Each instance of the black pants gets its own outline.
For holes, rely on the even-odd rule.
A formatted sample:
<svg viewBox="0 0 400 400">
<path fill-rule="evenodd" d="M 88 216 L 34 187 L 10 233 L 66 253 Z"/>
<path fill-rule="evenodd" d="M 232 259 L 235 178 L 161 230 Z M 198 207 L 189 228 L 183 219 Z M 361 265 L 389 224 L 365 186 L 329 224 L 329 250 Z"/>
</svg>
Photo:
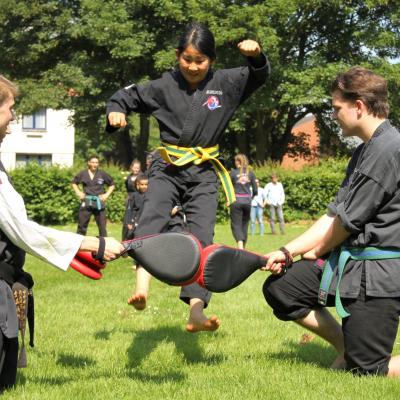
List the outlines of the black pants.
<svg viewBox="0 0 400 400">
<path fill-rule="evenodd" d="M 142 213 L 135 231 L 135 237 L 143 236 L 167 231 L 170 226 L 171 218 L 170 213 L 173 207 L 179 202 L 183 209 L 186 216 L 186 229 L 199 239 L 203 247 L 212 244 L 213 240 L 218 200 L 218 183 L 215 173 L 205 166 L 199 166 L 196 175 L 196 166 L 192 166 L 188 172 L 185 168 L 179 169 L 157 158 L 153 163 L 150 171 L 148 191 L 145 196 Z M 180 299 L 187 303 L 192 298 L 198 298 L 205 302 L 205 308 L 210 301 L 211 293 L 196 283 L 181 288 Z"/>
<path fill-rule="evenodd" d="M 248 232 L 248 227 L 250 219 L 251 207 L 251 203 L 242 203 L 235 201 L 230 207 L 231 227 L 232 233 L 234 237 L 236 242 L 240 241 L 247 242 Z"/>
<path fill-rule="evenodd" d="M 11 387 L 15 385 L 16 379 L 17 370 L 18 352 L 18 338 L 7 338 L 0 329 L 0 393 L 5 389 Z"/>
<path fill-rule="evenodd" d="M 81 206 L 79 210 L 78 219 L 78 224 L 77 233 L 79 234 L 86 235 L 88 226 L 90 219 L 91 215 L 93 214 L 97 225 L 99 230 L 99 235 L 105 237 L 107 236 L 106 223 L 106 209 L 100 210 L 92 210 L 88 209 L 84 206 Z"/>
<path fill-rule="evenodd" d="M 344 337 L 346 368 L 356 374 L 369 374 L 386 375 L 388 371 L 388 366 L 397 332 L 400 312 L 400 298 L 380 298 L 366 296 L 365 272 L 363 272 L 359 296 L 355 299 L 342 299 L 343 306 L 352 315 L 342 320 L 342 329 Z M 297 320 L 306 317 L 310 311 L 322 307 L 317 303 L 318 291 L 323 270 L 311 261 L 302 260 L 297 262 L 282 276 L 271 275 L 265 282 L 263 288 L 264 297 L 278 318 L 284 320 Z M 334 296 L 328 296 L 328 306 L 334 306 Z"/>
</svg>

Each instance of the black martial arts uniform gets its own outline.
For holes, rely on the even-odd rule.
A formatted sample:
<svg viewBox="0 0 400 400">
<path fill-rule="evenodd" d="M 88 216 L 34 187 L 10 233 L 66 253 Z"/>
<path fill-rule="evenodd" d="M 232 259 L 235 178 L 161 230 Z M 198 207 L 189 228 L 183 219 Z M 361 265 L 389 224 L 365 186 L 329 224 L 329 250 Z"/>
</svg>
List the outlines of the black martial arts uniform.
<svg viewBox="0 0 400 400">
<path fill-rule="evenodd" d="M 133 238 L 131 237 L 133 232 L 129 232 L 126 221 L 129 219 L 128 215 L 130 212 L 129 208 L 130 206 L 129 202 L 135 192 L 137 192 L 136 185 L 136 181 L 137 175 L 133 175 L 132 173 L 127 176 L 127 177 L 125 181 L 125 185 L 127 192 L 127 196 L 125 204 L 125 211 L 123 220 L 122 231 L 122 240 L 127 240 Z"/>
<path fill-rule="evenodd" d="M 231 171 L 230 175 L 236 195 L 236 201 L 230 205 L 231 229 L 236 242 L 240 241 L 247 242 L 249 220 L 250 222 L 251 202 L 252 198 L 257 195 L 258 191 L 254 173 L 251 171 L 243 171 L 239 168 Z"/>
<path fill-rule="evenodd" d="M 137 175 L 129 174 L 126 179 L 125 182 L 125 186 L 127 191 L 128 197 L 129 199 L 135 191 L 136 192 L 137 192 L 136 185 L 136 181 Z"/>
<path fill-rule="evenodd" d="M 130 194 L 132 195 L 128 199 L 124 217 L 123 226 L 124 224 L 123 233 L 123 240 L 129 240 L 134 238 L 134 232 L 138 223 L 141 214 L 143 209 L 144 199 L 145 193 L 140 192 L 136 191 Z M 128 228 L 128 225 L 132 225 L 132 228 Z"/>
<path fill-rule="evenodd" d="M 106 225 L 106 211 L 104 202 L 100 202 L 98 207 L 95 201 L 89 201 L 84 200 L 81 204 L 79 211 L 77 233 L 79 234 L 86 235 L 87 230 L 91 215 L 93 214 L 99 230 L 99 235 L 105 237 L 107 236 Z M 72 182 L 78 185 L 82 184 L 84 192 L 86 196 L 96 196 L 105 193 L 105 186 L 111 186 L 115 184 L 111 176 L 104 171 L 97 169 L 92 180 L 88 170 L 83 170 L 75 176 Z"/>
<path fill-rule="evenodd" d="M 400 250 L 400 133 L 386 120 L 375 131 L 369 142 L 358 147 L 349 164 L 345 178 L 336 196 L 335 201 L 328 206 L 329 214 L 339 216 L 343 225 L 351 234 L 343 245 L 360 249 L 373 247 L 379 250 L 389 249 Z M 400 312 L 400 258 L 373 260 L 348 260 L 339 287 L 343 305 L 351 315 L 343 319 L 342 326 L 345 348 L 345 358 L 348 369 L 360 374 L 387 374 L 389 362 L 397 332 Z M 322 264 L 303 260 L 294 264 L 283 277 L 272 276 L 267 279 L 264 285 L 264 296 L 278 318 L 285 320 L 295 320 L 303 318 L 313 309 L 319 307 L 317 302 L 322 272 Z M 333 306 L 338 278 L 337 267 L 330 287 L 327 306 Z"/>
<path fill-rule="evenodd" d="M 205 78 L 196 90 L 192 90 L 178 69 L 164 73 L 160 79 L 141 84 L 134 84 L 118 91 L 107 102 L 107 115 L 112 112 L 130 113 L 135 112 L 153 115 L 158 120 L 161 141 L 166 144 L 188 147 L 200 146 L 205 148 L 217 145 L 220 138 L 238 106 L 244 101 L 259 87 L 264 83 L 269 72 L 269 62 L 264 54 L 256 58 L 248 58 L 249 66 L 215 71 L 210 69 Z M 166 163 L 157 153 L 152 163 L 149 174 L 149 187 L 146 193 L 143 211 L 135 235 L 140 236 L 166 231 L 170 223 L 170 213 L 173 206 L 179 202 L 185 211 L 187 229 L 199 239 L 203 246 L 212 244 L 217 209 L 218 187 L 218 179 L 215 171 L 209 161 L 196 166 L 192 163 L 179 167 Z M 210 297 L 210 293 L 195 283 L 181 289 L 181 299 L 186 302 L 191 298 L 201 298 L 207 307 Z M 117 129 L 107 125 L 107 130 L 111 132 Z"/>
</svg>

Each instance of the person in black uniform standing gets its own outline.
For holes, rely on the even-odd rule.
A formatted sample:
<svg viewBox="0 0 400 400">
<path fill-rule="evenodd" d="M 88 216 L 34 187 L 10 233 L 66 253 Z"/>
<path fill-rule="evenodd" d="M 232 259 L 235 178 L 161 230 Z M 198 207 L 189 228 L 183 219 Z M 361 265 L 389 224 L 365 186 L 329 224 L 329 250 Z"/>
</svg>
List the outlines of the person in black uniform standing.
<svg viewBox="0 0 400 400">
<path fill-rule="evenodd" d="M 127 191 L 128 199 L 132 196 L 133 193 L 137 191 L 136 188 L 136 180 L 139 175 L 140 175 L 141 171 L 141 163 L 138 159 L 134 159 L 131 163 L 129 169 L 130 169 L 130 173 L 126 178 L 125 182 L 125 186 Z"/>
<path fill-rule="evenodd" d="M 275 315 L 282 320 L 291 320 L 316 333 L 333 345 L 339 354 L 332 367 L 345 369 L 359 375 L 373 375 L 400 376 L 400 356 L 391 356 L 398 331 L 400 308 L 400 217 L 400 133 L 388 120 L 389 109 L 387 83 L 383 77 L 365 68 L 356 67 L 337 75 L 331 86 L 333 117 L 340 126 L 345 137 L 356 136 L 363 141 L 355 151 L 349 163 L 344 180 L 333 202 L 329 204 L 327 214 L 321 217 L 310 229 L 278 251 L 267 254 L 268 260 L 266 268 L 274 274 L 267 279 L 263 289 L 266 300 L 273 307 Z M 334 305 L 342 319 L 342 327 L 330 314 L 325 307 Z M 288 268 L 291 260 L 299 254 L 304 258 Z M 287 273 L 279 276 L 282 270 L 282 262 L 286 263 Z M 328 260 L 324 264 L 321 260 L 313 261 L 320 256 Z"/>
<path fill-rule="evenodd" d="M 128 209 L 130 200 L 136 191 L 137 193 L 136 181 L 137 177 L 141 174 L 141 163 L 138 159 L 134 159 L 130 165 L 130 174 L 126 178 L 125 182 L 125 186 L 127 193 L 125 204 L 125 211 L 123 220 L 122 233 L 122 240 L 129 240 L 128 233 L 129 235 L 129 230 L 126 223 L 127 215 L 130 211 Z"/>
<path fill-rule="evenodd" d="M 234 202 L 234 192 L 228 173 L 219 161 L 218 142 L 235 111 L 252 93 L 264 83 L 269 72 L 269 64 L 258 43 L 252 40 L 244 40 L 237 45 L 240 53 L 247 58 L 248 65 L 243 67 L 213 71 L 212 66 L 216 57 L 214 36 L 206 26 L 195 22 L 187 25 L 176 50 L 178 66 L 175 70 L 164 73 L 161 78 L 141 84 L 133 84 L 118 91 L 107 102 L 107 131 L 112 132 L 126 125 L 126 115 L 132 112 L 151 114 L 158 120 L 162 145 L 155 156 L 149 174 L 149 187 L 145 197 L 144 206 L 136 234 L 140 236 L 166 231 L 169 227 L 171 210 L 178 202 L 185 211 L 187 229 L 199 239 L 203 246 L 211 244 L 213 240 L 214 228 L 216 218 L 219 177 L 230 202 Z M 186 328 L 188 332 L 219 329 L 220 321 L 215 315 L 207 318 L 203 311 L 210 301 L 210 293 L 195 283 L 182 288 L 180 298 L 190 305 L 190 313 Z M 147 299 L 147 292 L 141 293 L 137 292 L 136 300 L 145 303 Z"/>
<path fill-rule="evenodd" d="M 237 247 L 240 249 L 244 249 L 247 241 L 248 233 L 248 227 L 250 219 L 251 207 L 252 198 L 257 195 L 258 189 L 255 176 L 253 172 L 249 170 L 248 160 L 245 154 L 239 154 L 235 156 L 235 169 L 231 171 L 230 175 L 233 185 L 235 191 L 236 201 L 230 205 L 231 227 L 232 233 L 237 243 Z"/>
<path fill-rule="evenodd" d="M 143 208 L 144 196 L 147 190 L 148 186 L 148 178 L 146 174 L 142 173 L 137 176 L 135 180 L 135 184 L 136 190 L 131 193 L 128 199 L 123 223 L 126 232 L 125 236 L 122 240 L 130 240 L 134 238 L 134 230 L 135 230 L 140 216 Z"/>
<path fill-rule="evenodd" d="M 77 233 L 84 235 L 86 234 L 91 215 L 93 214 L 101 236 L 107 237 L 106 222 L 106 209 L 105 205 L 107 200 L 115 188 L 113 178 L 104 171 L 99 169 L 99 158 L 96 156 L 91 156 L 87 161 L 88 169 L 80 172 L 75 176 L 72 183 L 72 187 L 75 193 L 81 202 L 78 218 L 78 224 Z M 79 187 L 80 183 L 83 187 L 83 191 Z M 105 186 L 108 186 L 106 193 Z"/>
</svg>

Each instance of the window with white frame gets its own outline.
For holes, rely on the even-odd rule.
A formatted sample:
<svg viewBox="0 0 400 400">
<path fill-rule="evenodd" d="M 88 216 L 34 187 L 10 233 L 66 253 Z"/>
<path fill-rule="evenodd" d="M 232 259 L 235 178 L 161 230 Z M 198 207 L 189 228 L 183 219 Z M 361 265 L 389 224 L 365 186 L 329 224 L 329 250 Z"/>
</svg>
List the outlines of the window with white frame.
<svg viewBox="0 0 400 400">
<path fill-rule="evenodd" d="M 42 109 L 30 115 L 23 115 L 22 122 L 22 126 L 23 130 L 46 130 L 46 109 Z"/>
<path fill-rule="evenodd" d="M 51 166 L 52 164 L 52 158 L 51 154 L 16 154 L 16 167 L 23 167 L 32 162 L 45 166 Z"/>
</svg>

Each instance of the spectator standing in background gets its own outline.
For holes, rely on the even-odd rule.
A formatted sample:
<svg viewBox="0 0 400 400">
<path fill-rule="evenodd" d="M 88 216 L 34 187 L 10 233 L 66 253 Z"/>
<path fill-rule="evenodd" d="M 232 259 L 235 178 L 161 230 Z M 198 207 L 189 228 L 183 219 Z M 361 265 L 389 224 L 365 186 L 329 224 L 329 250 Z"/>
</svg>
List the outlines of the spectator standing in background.
<svg viewBox="0 0 400 400">
<path fill-rule="evenodd" d="M 278 176 L 275 174 L 271 174 L 271 181 L 265 187 L 265 201 L 264 206 L 267 205 L 269 206 L 270 218 L 270 223 L 272 234 L 274 235 L 276 234 L 275 221 L 276 216 L 279 222 L 280 231 L 282 235 L 285 234 L 285 225 L 283 213 L 283 205 L 285 200 L 285 196 L 283 186 L 278 180 Z"/>
<path fill-rule="evenodd" d="M 257 187 L 257 195 L 254 196 L 251 203 L 251 210 L 250 214 L 251 224 L 251 235 L 255 235 L 256 220 L 259 224 L 260 235 L 263 236 L 264 234 L 264 212 L 265 194 L 265 190 L 260 187 L 260 183 L 258 179 L 255 180 Z"/>
<path fill-rule="evenodd" d="M 78 173 L 74 178 L 72 183 L 72 187 L 76 195 L 81 202 L 78 218 L 78 223 L 77 234 L 86 235 L 88 225 L 92 214 L 94 215 L 99 231 L 99 236 L 107 237 L 106 224 L 106 215 L 105 204 L 111 194 L 115 188 L 113 178 L 104 171 L 99 169 L 99 158 L 96 156 L 91 156 L 87 161 L 88 168 Z M 82 184 L 82 189 L 78 186 Z M 107 185 L 107 191 L 104 190 Z"/>
<path fill-rule="evenodd" d="M 131 163 L 129 168 L 130 172 L 125 181 L 125 186 L 127 191 L 128 197 L 129 198 L 132 196 L 133 192 L 137 191 L 136 190 L 136 186 L 135 182 L 137 178 L 141 171 L 141 163 L 138 159 L 134 159 Z"/>
<path fill-rule="evenodd" d="M 137 189 L 136 184 L 137 177 L 140 175 L 141 169 L 141 163 L 138 159 L 134 159 L 131 163 L 129 168 L 130 174 L 126 178 L 125 182 L 125 186 L 127 191 L 127 197 L 125 203 L 125 212 L 122 227 L 122 240 L 128 240 L 128 230 L 126 222 L 126 217 L 129 211 L 128 212 L 129 203 Z"/>
<path fill-rule="evenodd" d="M 234 159 L 236 168 L 231 171 L 230 175 L 234 189 L 236 198 L 236 201 L 230 205 L 231 227 L 232 233 L 237 243 L 237 247 L 240 249 L 244 249 L 247 241 L 248 231 L 248 226 L 250 219 L 250 215 L 252 198 L 257 194 L 257 189 L 256 180 L 253 172 L 249 168 L 247 157 L 243 154 L 237 154 Z"/>
</svg>

